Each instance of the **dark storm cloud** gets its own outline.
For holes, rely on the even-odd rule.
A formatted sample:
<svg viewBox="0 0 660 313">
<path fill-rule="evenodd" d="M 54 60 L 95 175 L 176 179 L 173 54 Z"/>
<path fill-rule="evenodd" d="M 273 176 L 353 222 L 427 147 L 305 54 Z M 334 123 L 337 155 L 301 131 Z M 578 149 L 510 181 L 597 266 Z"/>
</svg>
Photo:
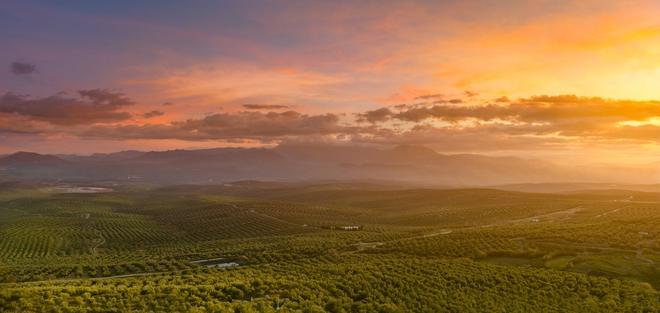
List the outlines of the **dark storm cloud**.
<svg viewBox="0 0 660 313">
<path fill-rule="evenodd" d="M 102 89 L 79 90 L 76 96 L 70 96 L 65 93 L 59 93 L 55 95 L 41 98 L 34 98 L 24 95 L 9 93 L 0 96 L 0 113 L 14 114 L 34 120 L 59 125 L 75 125 L 92 124 L 102 122 L 116 122 L 129 119 L 131 114 L 119 110 L 134 103 L 130 99 L 126 98 L 123 94 Z"/>
<path fill-rule="evenodd" d="M 22 75 L 28 75 L 34 73 L 38 72 L 37 71 L 36 65 L 28 63 L 21 62 L 15 61 L 17 62 L 12 62 L 10 66 L 10 71 L 15 75 L 21 76 Z"/>
</svg>

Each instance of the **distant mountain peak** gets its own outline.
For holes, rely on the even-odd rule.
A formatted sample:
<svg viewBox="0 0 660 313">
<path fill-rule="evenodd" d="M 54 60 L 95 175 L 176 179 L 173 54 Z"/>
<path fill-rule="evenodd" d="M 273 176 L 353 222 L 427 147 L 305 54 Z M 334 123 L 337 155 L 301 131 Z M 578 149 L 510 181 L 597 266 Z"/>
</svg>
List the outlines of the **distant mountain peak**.
<svg viewBox="0 0 660 313">
<path fill-rule="evenodd" d="M 66 161 L 55 156 L 49 155 L 45 155 L 37 153 L 31 152 L 20 151 L 15 153 L 8 155 L 0 159 L 0 164 L 6 165 L 39 164 L 43 164 L 47 165 L 56 164 L 66 163 Z"/>
<path fill-rule="evenodd" d="M 10 156 L 20 157 L 35 156 L 43 156 L 43 155 L 38 153 L 25 151 L 19 151 L 9 155 Z"/>
<path fill-rule="evenodd" d="M 0 158 L 0 180 L 66 181 L 71 180 L 136 180 L 169 184 L 193 183 L 198 184 L 212 184 L 230 181 L 252 180 L 305 181 L 331 180 L 378 180 L 466 186 L 502 185 L 520 183 L 592 181 L 601 182 L 620 180 L 627 183 L 657 182 L 658 169 L 651 166 L 639 169 L 599 170 L 601 168 L 570 168 L 535 159 L 530 160 L 507 156 L 493 156 L 473 154 L 442 154 L 422 145 L 402 145 L 394 147 L 309 144 L 280 146 L 273 148 L 222 148 L 195 150 L 177 150 L 144 152 L 134 151 L 86 156 L 57 155 L 46 155 L 30 152 L 19 152 Z"/>
</svg>

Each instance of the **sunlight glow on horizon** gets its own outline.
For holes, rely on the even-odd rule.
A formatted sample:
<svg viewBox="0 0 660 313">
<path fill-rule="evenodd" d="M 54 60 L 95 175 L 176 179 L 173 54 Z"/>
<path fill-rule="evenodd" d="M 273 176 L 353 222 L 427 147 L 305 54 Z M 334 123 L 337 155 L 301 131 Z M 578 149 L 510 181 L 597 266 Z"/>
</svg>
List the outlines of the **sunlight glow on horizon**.
<svg viewBox="0 0 660 313">
<path fill-rule="evenodd" d="M 0 51 L 0 61 L 17 67 L 0 74 L 0 95 L 6 95 L 0 106 L 1 151 L 27 150 L 88 152 L 125 150 L 143 146 L 154 149 L 225 146 L 271 146 L 280 142 L 318 140 L 383 145 L 408 143 L 426 145 L 447 153 L 551 155 L 559 151 L 586 159 L 588 154 L 600 159 L 627 161 L 657 161 L 660 154 L 659 109 L 650 102 L 660 100 L 660 5 L 653 1 L 620 2 L 608 1 L 511 3 L 469 2 L 384 2 L 379 5 L 352 2 L 302 3 L 284 8 L 270 4 L 255 6 L 228 1 L 183 9 L 174 4 L 129 6 L 123 3 L 66 5 L 37 1 L 11 1 L 0 10 L 4 32 L 9 49 Z M 551 115 L 535 120 L 516 121 L 516 111 L 503 116 L 468 116 L 452 122 L 452 108 L 507 104 L 544 95 L 606 98 L 620 104 L 573 119 L 553 120 Z M 386 111 L 402 105 L 430 107 L 427 117 L 406 120 Z M 570 105 L 577 114 L 580 106 L 570 101 L 545 103 L 559 111 Z M 78 119 L 67 125 L 77 109 L 89 115 L 89 121 Z M 88 103 L 105 103 L 98 114 L 84 109 Z M 97 90 L 104 99 L 76 94 L 81 90 Z M 130 104 L 112 103 L 120 93 Z M 364 114 L 371 114 L 372 122 L 356 121 Z M 642 116 L 639 120 L 624 114 L 629 110 Z M 62 38 L 56 44 L 44 38 Z M 68 114 L 59 114 L 57 110 L 74 110 Z"/>
</svg>

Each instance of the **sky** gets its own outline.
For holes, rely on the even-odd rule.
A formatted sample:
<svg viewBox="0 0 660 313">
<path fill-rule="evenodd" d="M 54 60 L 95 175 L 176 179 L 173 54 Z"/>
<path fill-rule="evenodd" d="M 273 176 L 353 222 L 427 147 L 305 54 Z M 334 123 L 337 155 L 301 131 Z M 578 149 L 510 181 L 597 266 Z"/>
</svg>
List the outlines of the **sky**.
<svg viewBox="0 0 660 313">
<path fill-rule="evenodd" d="M 404 144 L 424 145 L 442 153 L 468 153 L 527 156 L 566 161 L 633 163 L 660 162 L 660 18 L 660 1 L 199 1 L 58 1 L 4 0 L 0 6 L 0 152 L 33 151 L 44 153 L 83 153 L 234 146 L 253 147 L 305 142 L 385 146 Z"/>
</svg>

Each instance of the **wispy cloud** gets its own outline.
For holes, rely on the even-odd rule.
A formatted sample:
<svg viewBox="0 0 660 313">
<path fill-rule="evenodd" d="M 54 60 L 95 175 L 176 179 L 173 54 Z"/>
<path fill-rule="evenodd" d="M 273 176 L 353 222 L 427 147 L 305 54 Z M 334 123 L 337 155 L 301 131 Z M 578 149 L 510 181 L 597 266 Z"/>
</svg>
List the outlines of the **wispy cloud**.
<svg viewBox="0 0 660 313">
<path fill-rule="evenodd" d="M 259 104 L 243 104 L 242 106 L 247 109 L 252 110 L 276 110 L 287 109 L 290 107 L 286 105 L 279 105 Z"/>
<path fill-rule="evenodd" d="M 484 103 L 471 103 L 466 98 L 462 104 L 438 104 L 433 101 L 411 105 L 400 105 L 362 112 L 353 116 L 330 113 L 313 115 L 292 111 L 266 113 L 250 111 L 243 111 L 211 114 L 202 118 L 173 121 L 169 123 L 95 126 L 75 134 L 82 137 L 126 139 L 232 140 L 254 140 L 266 143 L 297 138 L 325 136 L 334 140 L 386 144 L 419 143 L 441 145 L 448 149 L 456 149 L 479 146 L 505 150 L 534 149 L 541 147 L 557 147 L 560 143 L 565 147 L 584 144 L 607 143 L 614 145 L 636 141 L 658 146 L 660 142 L 660 102 L 650 101 L 614 100 L 595 97 L 579 97 L 571 95 L 538 96 L 513 100 L 509 102 L 496 101 Z"/>
<path fill-rule="evenodd" d="M 171 139 L 194 140 L 231 140 L 252 139 L 264 142 L 270 142 L 288 137 L 299 137 L 321 135 L 329 135 L 345 133 L 350 128 L 340 125 L 338 116 L 333 114 L 309 115 L 293 111 L 288 111 L 280 113 L 272 112 L 266 113 L 245 111 L 245 112 L 213 114 L 200 119 L 191 119 L 164 124 L 121 125 L 115 126 L 95 126 L 81 133 L 79 136 L 97 138 L 128 139 Z"/>
<path fill-rule="evenodd" d="M 59 93 L 52 96 L 37 98 L 10 93 L 0 96 L 0 113 L 14 114 L 37 121 L 41 121 L 64 126 L 68 125 L 91 124 L 102 122 L 115 122 L 127 120 L 132 116 L 128 112 L 120 111 L 125 107 L 133 105 L 133 101 L 127 98 L 121 93 L 101 89 L 79 90 L 75 96 L 64 93 Z"/>
<path fill-rule="evenodd" d="M 256 5 L 243 2 L 228 7 L 219 1 L 186 7 L 185 15 L 178 4 L 159 7 L 159 14 L 147 14 L 148 6 L 136 6 L 132 15 L 91 5 L 84 11 L 50 2 L 34 3 L 15 1 L 6 7 L 14 18 L 6 22 L 18 33 L 2 43 L 15 49 L 4 50 L 5 60 L 53 60 L 35 85 L 15 76 L 29 77 L 43 68 L 30 62 L 16 61 L 0 77 L 4 95 L 0 94 L 0 116 L 3 130 L 73 138 L 105 138 L 116 141 L 117 148 L 130 138 L 159 139 L 165 149 L 170 140 L 190 141 L 247 140 L 258 143 L 308 138 L 384 144 L 419 143 L 436 145 L 449 150 L 472 149 L 514 149 L 522 153 L 536 148 L 572 148 L 596 144 L 629 145 L 658 152 L 658 102 L 645 100 L 660 99 L 658 61 L 660 57 L 660 7 L 656 1 L 636 1 L 635 5 L 614 1 L 513 1 L 503 5 L 489 1 L 385 1 L 376 2 L 309 1 L 290 6 L 267 2 Z M 76 87 L 84 91 L 43 96 Z M 599 97 L 556 96 L 565 94 L 592 95 Z M 55 46 L 43 38 L 60 38 Z M 109 90 L 128 90 L 130 97 Z M 104 85 L 108 90 L 91 88 Z"/>
<path fill-rule="evenodd" d="M 142 114 L 142 118 L 143 117 L 147 119 L 156 117 L 165 115 L 165 113 L 161 111 L 157 110 L 152 110 L 154 111 L 147 112 Z"/>
</svg>

